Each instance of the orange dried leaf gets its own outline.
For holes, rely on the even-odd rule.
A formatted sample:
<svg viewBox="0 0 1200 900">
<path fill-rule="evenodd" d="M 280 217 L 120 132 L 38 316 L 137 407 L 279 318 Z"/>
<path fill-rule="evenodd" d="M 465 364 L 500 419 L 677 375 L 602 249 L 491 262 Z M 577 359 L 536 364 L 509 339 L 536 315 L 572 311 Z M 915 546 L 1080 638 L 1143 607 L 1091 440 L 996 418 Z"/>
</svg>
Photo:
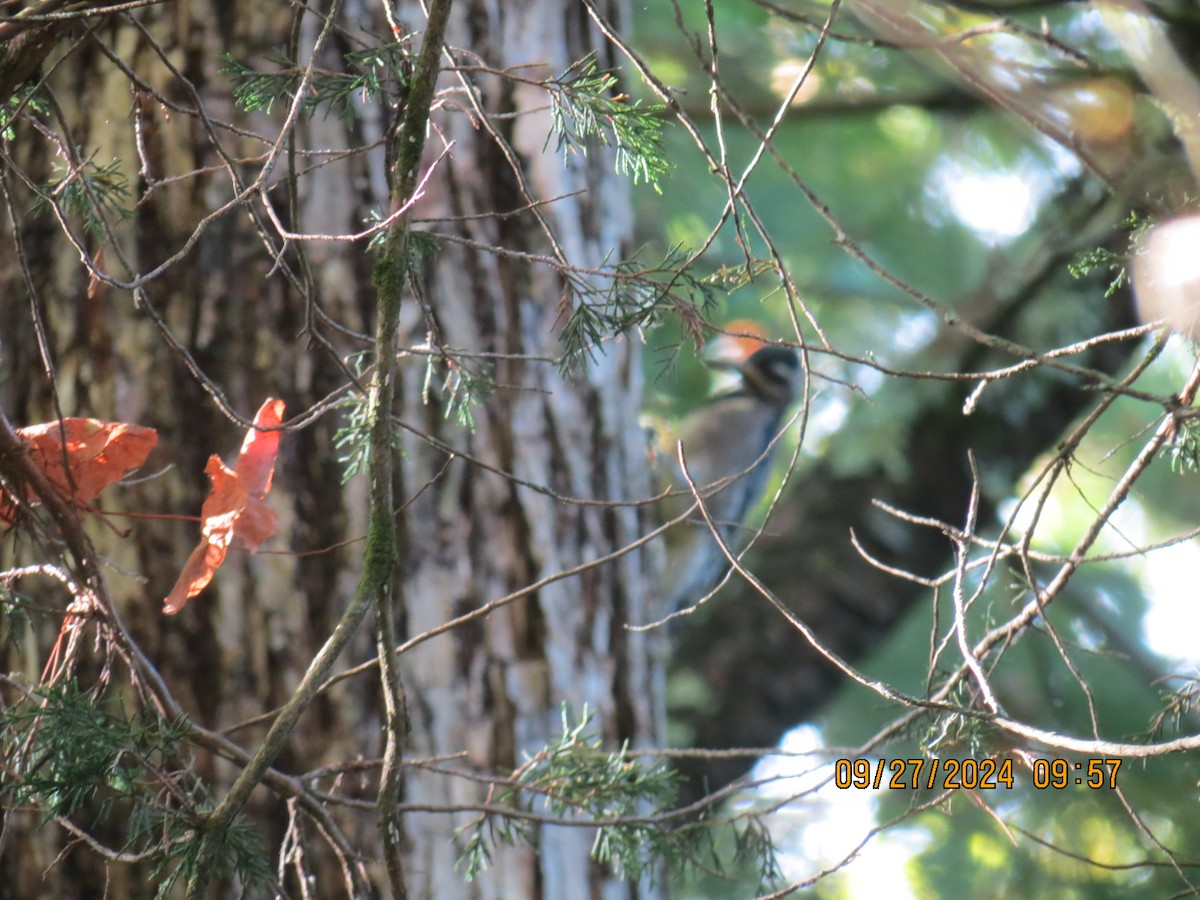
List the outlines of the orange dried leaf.
<svg viewBox="0 0 1200 900">
<path fill-rule="evenodd" d="M 258 428 L 272 428 L 281 424 L 285 404 L 283 400 L 269 399 L 260 407 L 254 421 L 256 428 L 249 430 L 243 443 L 235 469 L 250 496 L 261 498 L 270 490 L 281 431 L 259 431 Z"/>
<path fill-rule="evenodd" d="M 126 473 L 141 466 L 157 443 L 157 432 L 152 428 L 119 422 L 109 422 L 87 418 L 67 417 L 61 420 L 17 429 L 17 433 L 27 444 L 33 462 L 64 497 L 71 498 L 80 508 L 98 497 L 105 487 L 122 479 Z M 15 502 L 0 491 L 0 521 L 9 526 L 15 521 Z M 21 497 L 28 502 L 37 502 L 27 490 Z"/>
<path fill-rule="evenodd" d="M 210 582 L 216 570 L 223 562 L 232 539 L 236 537 L 252 553 L 256 552 L 264 541 L 276 533 L 276 514 L 263 501 L 271 485 L 280 432 L 264 432 L 253 428 L 247 434 L 235 467 L 231 469 L 216 456 L 211 456 L 205 469 L 212 486 L 202 508 L 201 542 L 189 557 L 175 585 L 164 601 L 164 613 L 171 615 L 178 613 L 190 598 L 200 593 Z M 284 401 L 269 398 L 259 410 L 254 422 L 257 427 L 275 427 L 282 421 Z"/>
<path fill-rule="evenodd" d="M 274 510 L 270 509 L 263 500 L 251 497 L 234 524 L 234 534 L 251 554 L 257 552 L 261 544 L 276 533 L 277 516 Z"/>
<path fill-rule="evenodd" d="M 178 613 L 190 598 L 201 592 L 208 584 L 226 556 L 228 544 L 222 545 L 205 541 L 199 544 L 189 557 L 174 587 L 164 602 L 164 613 L 171 615 Z"/>
</svg>

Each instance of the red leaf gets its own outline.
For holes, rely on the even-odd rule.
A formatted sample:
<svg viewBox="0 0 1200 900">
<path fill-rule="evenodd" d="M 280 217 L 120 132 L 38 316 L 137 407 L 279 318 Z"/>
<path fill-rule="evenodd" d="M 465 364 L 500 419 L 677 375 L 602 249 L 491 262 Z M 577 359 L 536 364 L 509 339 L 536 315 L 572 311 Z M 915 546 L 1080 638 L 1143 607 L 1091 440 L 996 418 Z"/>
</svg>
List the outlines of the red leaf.
<svg viewBox="0 0 1200 900">
<path fill-rule="evenodd" d="M 251 429 L 244 440 L 235 469 L 250 496 L 262 498 L 270 489 L 281 432 Z M 260 407 L 253 423 L 259 428 L 268 428 L 280 425 L 285 405 L 283 400 L 269 399 Z"/>
<path fill-rule="evenodd" d="M 187 600 L 199 593 L 209 584 L 217 568 L 223 563 L 229 544 L 210 543 L 205 541 L 199 544 L 190 555 L 171 594 L 165 600 L 164 610 L 165 614 L 175 614 L 185 605 Z"/>
<path fill-rule="evenodd" d="M 202 507 L 201 542 L 189 557 L 176 583 L 164 602 L 164 613 L 171 615 L 178 613 L 189 599 L 200 593 L 210 582 L 216 570 L 223 562 L 232 539 L 236 536 L 251 553 L 257 552 L 262 543 L 276 533 L 276 514 L 263 501 L 271 485 L 280 436 L 278 431 L 263 432 L 253 428 L 247 434 L 234 469 L 229 468 L 215 454 L 209 458 L 205 471 L 213 485 Z M 255 426 L 269 428 L 281 424 L 285 402 L 269 398 L 259 410 L 254 421 Z"/>
<path fill-rule="evenodd" d="M 95 419 L 68 417 L 61 420 L 15 430 L 29 447 L 31 459 L 60 493 L 83 509 L 108 485 L 120 481 L 128 471 L 140 467 L 158 442 L 155 429 L 121 422 L 107 422 Z M 12 498 L 0 490 L 0 523 L 10 526 L 16 521 L 16 505 Z M 26 502 L 35 503 L 36 499 L 27 489 L 20 494 Z M 66 465 L 64 469 L 64 438 Z"/>
</svg>

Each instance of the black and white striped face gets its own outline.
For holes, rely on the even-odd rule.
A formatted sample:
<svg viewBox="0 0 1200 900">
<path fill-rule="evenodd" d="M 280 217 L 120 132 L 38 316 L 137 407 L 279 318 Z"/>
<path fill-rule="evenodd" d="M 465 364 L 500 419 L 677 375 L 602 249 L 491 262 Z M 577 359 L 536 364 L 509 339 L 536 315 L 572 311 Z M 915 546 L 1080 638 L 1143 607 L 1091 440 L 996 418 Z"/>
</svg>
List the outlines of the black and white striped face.
<svg viewBox="0 0 1200 900">
<path fill-rule="evenodd" d="M 798 390 L 801 371 L 799 358 L 792 349 L 774 346 L 766 346 L 753 353 L 739 368 L 743 377 L 743 389 L 752 396 L 776 406 L 787 406 L 795 397 Z"/>
</svg>

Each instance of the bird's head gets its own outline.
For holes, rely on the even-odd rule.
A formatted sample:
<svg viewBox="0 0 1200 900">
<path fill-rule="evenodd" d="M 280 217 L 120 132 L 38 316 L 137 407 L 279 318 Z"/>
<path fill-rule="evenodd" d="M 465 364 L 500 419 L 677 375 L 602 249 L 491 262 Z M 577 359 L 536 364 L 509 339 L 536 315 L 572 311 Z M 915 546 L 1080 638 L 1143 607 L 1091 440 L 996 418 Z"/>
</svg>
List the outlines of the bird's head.
<svg viewBox="0 0 1200 900">
<path fill-rule="evenodd" d="M 780 409 L 787 407 L 799 393 L 802 370 L 799 359 L 795 351 L 789 348 L 768 345 L 762 347 L 741 362 L 713 361 L 710 365 L 714 367 L 738 372 L 741 376 L 740 392 Z"/>
</svg>

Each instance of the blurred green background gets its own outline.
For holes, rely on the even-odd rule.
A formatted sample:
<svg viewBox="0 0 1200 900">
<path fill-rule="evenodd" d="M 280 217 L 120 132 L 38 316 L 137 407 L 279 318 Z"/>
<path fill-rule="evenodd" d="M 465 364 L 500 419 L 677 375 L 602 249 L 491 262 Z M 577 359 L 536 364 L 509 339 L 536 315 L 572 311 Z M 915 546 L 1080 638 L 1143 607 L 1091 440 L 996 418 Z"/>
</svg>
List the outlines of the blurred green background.
<svg viewBox="0 0 1200 900">
<path fill-rule="evenodd" d="M 1080 253 L 1106 247 L 1119 258 L 1130 250 L 1129 214 L 1160 218 L 1187 203 L 1171 109 L 1145 89 L 1097 6 L 1085 3 L 976 3 L 960 7 L 902 2 L 889 8 L 912 34 L 941 34 L 945 44 L 904 45 L 870 18 L 872 4 L 843 4 L 814 68 L 772 142 L 783 165 L 765 153 L 745 191 L 795 281 L 804 309 L 791 309 L 771 272 L 760 273 L 723 296 L 712 323 L 794 342 L 799 320 L 812 380 L 801 453 L 764 566 L 804 582 L 814 569 L 786 508 L 814 477 L 831 484 L 868 473 L 883 482 L 939 491 L 912 455 L 923 444 L 911 431 L 938 407 L 966 422 L 962 399 L 978 385 L 883 372 L 939 373 L 1013 365 L 1019 358 L 968 347 L 929 310 L 850 253 L 805 190 L 823 202 L 854 245 L 903 283 L 981 327 L 1043 352 L 1128 325 L 1128 287 L 1107 291 L 1116 271 L 1070 272 Z M 812 889 L 827 897 L 1109 897 L 1182 895 L 1199 882 L 1200 827 L 1195 826 L 1198 762 L 1192 753 L 1123 763 L 1119 790 L 1034 789 L 1030 769 L 1017 764 L 1014 788 L 960 794 L 928 811 L 910 812 L 935 796 L 926 791 L 824 791 L 792 801 L 771 815 L 787 875 L 804 880 L 835 864 L 877 824 L 896 822 L 869 840 L 861 855 Z M 1145 552 L 1146 547 L 1197 528 L 1197 475 L 1166 453 L 1152 464 L 1091 551 L 1117 557 L 1084 565 L 1031 631 L 988 662 L 992 685 L 1009 716 L 1055 732 L 1135 742 L 1196 730 L 1188 700 L 1196 672 L 1196 542 Z M 1135 383 L 1144 396 L 1118 398 L 1090 428 L 1040 508 L 1021 500 L 1101 395 L 1063 373 L 1033 371 L 982 389 L 977 399 L 999 425 L 946 447 L 948 468 L 962 465 L 952 452 L 991 450 L 977 458 L 985 509 L 977 530 L 982 539 L 1029 537 L 1032 550 L 1068 554 L 1153 430 L 1163 407 L 1149 400 L 1179 391 L 1196 359 L 1195 347 L 1175 336 Z M 720 129 L 712 111 L 712 85 L 696 61 L 709 56 L 705 4 L 639 4 L 634 44 L 737 178 L 759 149 L 759 140 L 737 120 L 734 103 L 763 130 L 816 47 L 829 3 L 723 0 L 713 8 L 721 84 Z M 946 636 L 953 614 L 949 583 L 938 592 L 916 588 L 878 632 L 846 651 L 862 672 L 916 696 L 962 659 L 953 643 L 931 665 L 932 643 Z M 661 193 L 638 191 L 639 238 L 651 255 L 702 246 L 729 196 L 683 126 L 667 128 L 667 155 L 674 165 Z M 901 714 L 898 706 L 845 679 L 802 708 L 785 746 L 856 748 Z M 925 717 L 873 751 L 872 758 L 1054 756 L 1053 752 L 962 720 Z M 679 324 L 668 320 L 649 333 L 647 408 L 658 418 L 678 418 L 715 388 Z M 975 640 L 1029 601 L 1028 575 L 1004 559 L 989 574 L 968 616 Z M 748 218 L 724 223 L 694 271 L 720 281 L 770 254 Z M 687 647 L 674 675 L 675 706 L 711 712 L 720 688 L 702 671 L 718 644 Z M 1200 44 L 1200 16 L 1189 4 L 1153 4 L 1157 24 L 1182 51 Z M 687 897 L 741 897 L 758 886 L 702 880 L 680 888 Z M 756 776 L 816 771 L 833 757 L 817 755 L 759 764 Z M 1142 363 L 1155 338 L 1127 341 L 1112 365 L 1117 380 Z M 814 781 L 812 774 L 763 787 L 756 802 L 765 806 Z M 1056 399 L 1066 381 L 1077 396 L 1074 406 Z M 1038 422 L 1040 449 L 1020 439 Z M 943 572 L 952 566 L 951 544 L 943 539 Z M 1058 567 L 1047 561 L 1035 574 L 1048 579 Z M 675 735 L 683 743 L 695 736 L 684 722 Z M 981 568 L 964 585 L 980 588 Z"/>
</svg>

